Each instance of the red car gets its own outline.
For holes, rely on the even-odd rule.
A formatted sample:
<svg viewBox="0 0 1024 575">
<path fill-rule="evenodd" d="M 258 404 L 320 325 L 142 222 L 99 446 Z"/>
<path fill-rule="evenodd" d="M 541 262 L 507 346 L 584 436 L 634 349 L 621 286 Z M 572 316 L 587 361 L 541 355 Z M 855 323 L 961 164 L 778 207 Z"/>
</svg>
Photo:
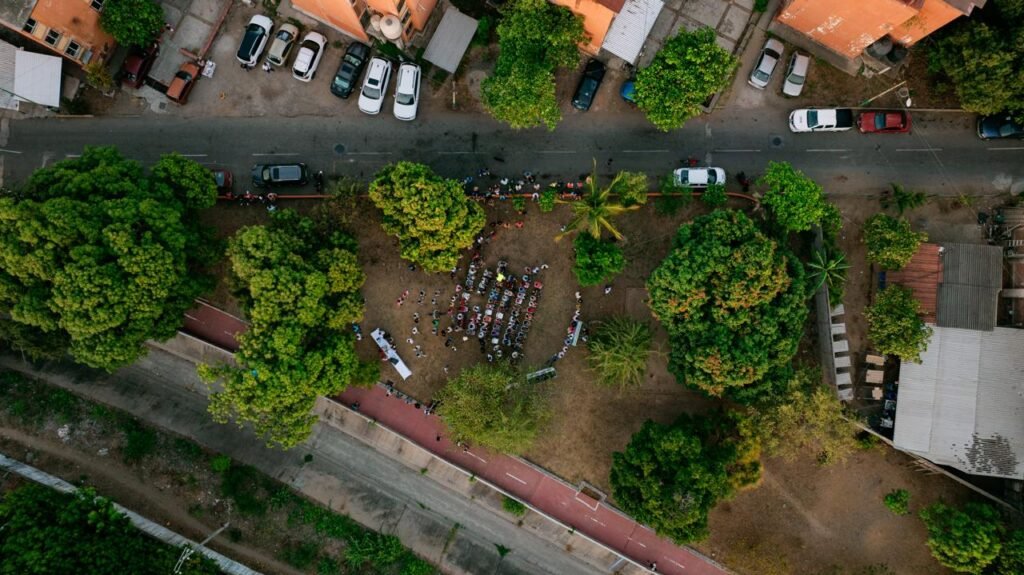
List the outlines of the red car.
<svg viewBox="0 0 1024 575">
<path fill-rule="evenodd" d="M 133 88 L 140 88 L 153 65 L 155 60 L 159 54 L 159 44 L 154 44 L 148 48 L 132 47 L 122 66 L 120 77 L 123 85 Z"/>
<path fill-rule="evenodd" d="M 861 113 L 858 119 L 858 127 L 861 133 L 906 133 L 910 132 L 911 126 L 911 119 L 908 113 L 904 111 L 874 111 Z"/>
</svg>

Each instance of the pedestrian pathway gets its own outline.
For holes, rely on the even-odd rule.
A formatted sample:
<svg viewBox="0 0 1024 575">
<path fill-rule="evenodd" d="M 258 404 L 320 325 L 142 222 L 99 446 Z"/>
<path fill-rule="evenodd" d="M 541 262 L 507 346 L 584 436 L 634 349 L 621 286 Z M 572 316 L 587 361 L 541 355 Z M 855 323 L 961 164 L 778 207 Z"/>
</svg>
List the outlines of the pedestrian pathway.
<svg viewBox="0 0 1024 575">
<path fill-rule="evenodd" d="M 349 388 L 337 399 L 346 405 L 358 404 L 358 411 L 430 452 L 474 475 L 495 485 L 535 509 L 569 526 L 577 532 L 646 567 L 656 565 L 657 573 L 697 575 L 721 575 L 728 571 L 692 549 L 676 545 L 607 504 L 594 499 L 553 475 L 538 468 L 521 459 L 495 453 L 479 448 L 465 449 L 446 439 L 444 424 L 436 415 L 424 413 L 424 408 L 389 395 L 382 386 L 377 386 L 371 389 Z"/>
</svg>

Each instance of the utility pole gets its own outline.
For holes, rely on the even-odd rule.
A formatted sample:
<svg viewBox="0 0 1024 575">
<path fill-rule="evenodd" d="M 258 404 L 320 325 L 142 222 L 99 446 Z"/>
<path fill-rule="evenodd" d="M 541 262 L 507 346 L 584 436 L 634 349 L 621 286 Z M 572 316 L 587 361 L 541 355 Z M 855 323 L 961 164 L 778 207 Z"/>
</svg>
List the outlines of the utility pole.
<svg viewBox="0 0 1024 575">
<path fill-rule="evenodd" d="M 863 107 L 878 98 L 902 86 L 908 82 L 903 81 L 899 83 L 880 93 L 873 97 L 866 100 L 860 104 L 860 107 Z"/>
<path fill-rule="evenodd" d="M 176 564 L 173 571 L 173 575 L 181 575 L 181 570 L 185 563 L 192 555 L 195 551 L 195 549 L 191 547 L 186 547 L 183 551 Z M 230 522 L 228 522 L 212 533 L 204 540 L 199 545 L 199 547 L 203 547 L 225 529 L 230 526 Z"/>
</svg>

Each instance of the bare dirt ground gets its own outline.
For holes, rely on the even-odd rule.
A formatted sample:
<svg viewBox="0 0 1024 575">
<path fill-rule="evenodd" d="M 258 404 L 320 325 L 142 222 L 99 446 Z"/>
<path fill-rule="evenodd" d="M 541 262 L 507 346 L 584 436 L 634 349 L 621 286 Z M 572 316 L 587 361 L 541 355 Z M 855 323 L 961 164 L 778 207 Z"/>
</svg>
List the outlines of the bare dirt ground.
<svg viewBox="0 0 1024 575">
<path fill-rule="evenodd" d="M 767 460 L 763 483 L 718 506 L 711 515 L 711 538 L 698 547 L 741 573 L 854 573 L 861 568 L 883 564 L 895 574 L 942 573 L 923 543 L 926 536 L 917 517 L 894 517 L 881 503 L 885 492 L 902 487 L 911 491 L 914 510 L 940 498 L 952 502 L 964 498 L 964 489 L 944 478 L 924 474 L 908 466 L 908 458 L 884 448 L 857 453 L 845 463 L 821 468 L 810 454 L 795 461 Z M 656 352 L 649 361 L 647 379 L 638 389 L 623 390 L 597 387 L 585 363 L 585 347 L 573 348 L 556 365 L 559 374 L 549 385 L 554 418 L 526 458 L 573 482 L 584 480 L 607 492 L 612 453 L 624 449 L 630 437 L 648 418 L 667 423 L 682 413 L 705 411 L 715 403 L 677 384 L 666 368 L 667 336 L 649 314 L 643 282 L 669 250 L 677 226 L 707 210 L 697 202 L 672 217 L 657 215 L 650 204 L 616 221 L 627 238 L 624 248 L 629 263 L 624 273 L 614 280 L 612 293 L 604 296 L 600 286 L 582 290 L 582 318 L 586 323 L 622 313 L 652 323 Z M 378 327 L 390 330 L 414 376 L 404 382 L 385 366 L 383 378 L 395 380 L 401 390 L 428 401 L 443 385 L 448 375 L 484 359 L 474 341 L 454 340 L 457 351 L 444 347 L 444 338 L 428 333 L 432 299 L 439 289 L 438 307 L 445 310 L 455 283 L 447 273 L 431 275 L 408 269 L 408 263 L 398 258 L 395 240 L 381 231 L 372 205 L 361 199 L 357 212 L 373 216 L 353 218 L 352 229 L 360 242 L 360 254 L 368 279 L 363 291 L 367 302 L 364 333 Z M 545 287 L 527 343 L 525 366 L 538 366 L 560 349 L 574 309 L 577 286 L 571 271 L 572 258 L 571 237 L 556 243 L 553 238 L 570 216 L 569 206 L 558 206 L 552 214 L 541 214 L 531 202 L 525 216 L 517 215 L 508 201 L 486 209 L 489 222 L 524 222 L 523 229 L 496 227 L 497 235 L 481 252 L 490 266 L 505 258 L 512 269 L 549 264 L 540 275 Z M 865 329 L 861 312 L 872 294 L 860 229 L 865 219 L 881 209 L 876 196 L 835 199 L 845 218 L 840 244 L 853 268 L 846 292 L 852 348 L 863 349 Z M 954 199 L 934 199 L 907 214 L 916 229 L 925 229 L 935 241 L 968 241 L 976 233 L 975 212 L 997 199 L 981 198 L 973 208 L 959 207 Z M 266 215 L 259 209 L 222 206 L 209 215 L 225 234 L 244 224 L 261 222 Z M 366 359 L 378 356 L 372 343 L 365 337 L 358 349 Z M 421 347 L 427 356 L 415 358 L 409 336 Z M 412 335 L 413 313 L 420 313 L 419 334 Z M 395 304 L 405 289 L 411 293 L 402 306 Z M 222 288 L 217 303 L 229 303 Z M 422 288 L 425 303 L 415 303 Z M 464 278 L 464 258 L 458 279 Z M 736 209 L 747 207 L 734 199 Z M 802 353 L 813 358 L 810 348 Z"/>
</svg>

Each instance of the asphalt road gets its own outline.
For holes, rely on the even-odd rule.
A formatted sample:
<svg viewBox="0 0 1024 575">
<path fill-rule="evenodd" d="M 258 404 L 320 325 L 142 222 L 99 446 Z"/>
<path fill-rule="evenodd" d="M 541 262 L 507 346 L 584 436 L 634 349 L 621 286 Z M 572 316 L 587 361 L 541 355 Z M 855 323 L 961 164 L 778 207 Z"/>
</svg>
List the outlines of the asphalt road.
<svg viewBox="0 0 1024 575">
<path fill-rule="evenodd" d="M 384 164 L 403 159 L 427 163 L 446 176 L 463 177 L 486 165 L 495 174 L 517 174 L 523 170 L 564 180 L 589 171 L 593 159 L 602 174 L 627 169 L 659 177 L 693 158 L 699 163 L 724 167 L 731 175 L 743 170 L 750 176 L 761 172 L 769 161 L 788 161 L 821 183 L 829 194 L 873 195 L 893 182 L 937 195 L 981 194 L 1024 190 L 1024 141 L 980 141 L 974 133 L 974 117 L 968 114 L 915 112 L 912 135 L 865 135 L 857 132 L 805 134 L 790 134 L 784 111 L 734 108 L 692 120 L 683 128 L 666 134 L 656 131 L 638 114 L 570 113 L 554 133 L 541 129 L 512 131 L 482 114 L 444 112 L 408 124 L 386 117 L 213 118 L 193 121 L 164 116 L 128 118 L 13 120 L 0 131 L 0 161 L 5 184 L 13 184 L 43 165 L 78 154 L 85 145 L 116 145 L 128 156 L 148 164 L 165 152 L 177 151 L 205 164 L 227 167 L 237 173 L 236 188 L 245 184 L 249 167 L 256 162 L 303 161 L 330 174 L 368 178 Z"/>
<path fill-rule="evenodd" d="M 335 508 L 340 500 L 348 513 L 360 513 L 362 522 L 370 518 L 371 527 L 399 533 L 406 545 L 415 546 L 419 552 L 436 562 L 443 546 L 446 572 L 503 575 L 588 575 L 598 570 L 559 546 L 510 521 L 496 517 L 493 511 L 369 446 L 358 439 L 328 425 L 318 424 L 310 440 L 288 452 L 269 448 L 247 431 L 233 424 L 219 425 L 213 422 L 206 410 L 206 397 L 197 391 L 205 389 L 195 373 L 195 365 L 154 349 L 143 359 L 108 376 L 87 369 L 51 364 L 39 372 L 17 358 L 0 354 L 0 366 L 28 373 L 90 399 L 122 409 L 151 424 L 192 439 L 206 447 L 246 463 L 312 497 L 323 500 L 325 490 Z M 510 548 L 513 552 L 500 559 L 494 544 Z M 337 479 L 337 483 L 326 483 L 316 479 L 318 473 Z M 310 464 L 301 460 L 304 453 L 314 455 Z"/>
</svg>

